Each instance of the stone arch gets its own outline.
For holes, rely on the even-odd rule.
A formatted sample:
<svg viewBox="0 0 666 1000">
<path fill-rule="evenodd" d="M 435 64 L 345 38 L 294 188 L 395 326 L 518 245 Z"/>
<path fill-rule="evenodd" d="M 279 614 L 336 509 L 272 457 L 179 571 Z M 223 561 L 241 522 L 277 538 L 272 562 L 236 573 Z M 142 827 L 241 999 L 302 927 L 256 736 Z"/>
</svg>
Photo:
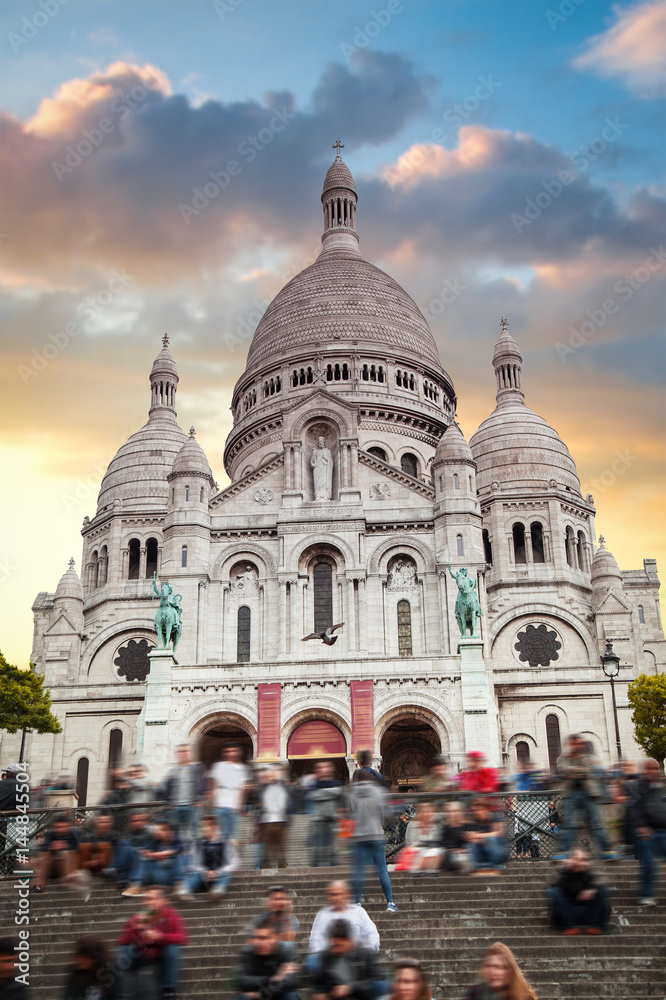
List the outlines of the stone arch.
<svg viewBox="0 0 666 1000">
<path fill-rule="evenodd" d="M 98 760 L 104 762 L 108 761 L 109 737 L 112 730 L 117 729 L 121 730 L 123 735 L 121 755 L 123 759 L 131 756 L 135 746 L 136 727 L 131 725 L 121 717 L 117 717 L 103 723 L 99 733 L 98 742 L 99 747 L 98 756 Z"/>
<path fill-rule="evenodd" d="M 246 761 L 256 756 L 257 740 L 256 726 L 249 722 L 246 716 L 232 710 L 220 709 L 218 701 L 217 709 L 199 720 L 187 734 L 187 741 L 197 745 L 197 756 L 207 767 L 219 759 L 222 747 L 231 743 L 236 743 L 242 747 Z M 228 731 L 225 733 L 215 731 L 216 729 Z"/>
<path fill-rule="evenodd" d="M 99 752 L 91 746 L 78 747 L 67 755 L 63 755 L 63 767 L 68 763 L 71 765 L 69 769 L 70 774 L 81 757 L 88 757 L 91 763 L 98 763 L 100 759 Z"/>
<path fill-rule="evenodd" d="M 404 549 L 409 550 L 414 556 L 419 572 L 434 572 L 436 568 L 434 555 L 431 549 L 422 541 L 407 535 L 398 535 L 379 543 L 371 554 L 368 565 L 368 573 L 375 574 L 381 572 L 380 568 L 387 553 Z M 386 565 L 382 571 L 386 572 Z"/>
<path fill-rule="evenodd" d="M 344 738 L 348 756 L 350 755 L 351 741 L 351 726 L 339 713 L 328 708 L 312 705 L 312 699 L 307 699 L 307 706 L 292 712 L 281 728 L 280 745 L 280 752 L 283 759 L 287 758 L 287 746 L 290 738 L 298 727 L 305 722 L 320 720 L 329 722 L 338 728 Z"/>
<path fill-rule="evenodd" d="M 362 447 L 364 452 L 369 452 L 371 448 L 376 447 L 380 448 L 387 454 L 387 463 L 393 465 L 397 462 L 395 449 L 384 439 L 367 438 L 365 439 Z"/>
<path fill-rule="evenodd" d="M 256 748 L 257 725 L 256 692 L 253 688 L 255 706 L 253 708 L 245 704 L 238 698 L 225 698 L 224 693 L 196 704 L 182 721 L 177 734 L 179 742 L 190 739 L 195 740 L 208 728 L 218 722 L 231 721 L 237 724 L 250 735 Z M 224 698 L 225 707 L 221 707 L 221 702 Z"/>
<path fill-rule="evenodd" d="M 400 466 L 402 455 L 407 453 L 415 455 L 418 461 L 419 466 L 418 471 L 419 476 L 424 475 L 427 470 L 427 460 L 424 455 L 419 446 L 414 443 L 412 438 L 409 442 L 407 442 L 396 449 L 396 463 Z"/>
<path fill-rule="evenodd" d="M 380 714 L 375 724 L 375 737 L 377 749 L 381 745 L 381 741 L 386 731 L 396 719 L 408 712 L 415 714 L 431 725 L 439 737 L 441 745 L 442 753 L 464 753 L 464 743 L 457 724 L 449 710 L 438 704 L 436 712 L 425 703 L 426 699 L 431 705 L 433 700 L 431 693 L 411 690 L 407 696 L 402 690 L 386 698 L 376 698 L 375 706 Z"/>
<path fill-rule="evenodd" d="M 533 616 L 543 616 L 564 622 L 574 630 L 586 647 L 590 664 L 598 665 L 598 653 L 597 644 L 583 620 L 565 609 L 542 603 L 537 602 L 517 606 L 505 612 L 497 617 L 490 626 L 488 632 L 491 654 L 495 643 L 501 631 L 513 621 L 517 622 L 521 619 Z"/>
<path fill-rule="evenodd" d="M 342 414 L 328 405 L 316 404 L 317 393 L 308 400 L 308 407 L 296 420 L 289 431 L 291 439 L 300 439 L 307 425 L 318 420 L 328 420 L 335 424 L 337 430 L 338 438 L 345 438 L 350 436 L 351 432 L 348 422 Z"/>
<path fill-rule="evenodd" d="M 610 754 L 610 739 L 604 742 L 600 736 L 595 732 L 584 730 L 579 730 L 580 734 L 582 738 L 592 743 L 593 747 L 593 753 L 597 758 L 602 759 Z"/>
<path fill-rule="evenodd" d="M 299 539 L 285 555 L 285 568 L 290 571 L 297 572 L 304 552 L 311 547 L 319 546 L 323 548 L 327 545 L 331 546 L 341 552 L 345 565 L 339 569 L 355 567 L 356 563 L 354 552 L 346 541 L 334 534 L 322 532 L 310 533 L 304 538 Z"/>
<path fill-rule="evenodd" d="M 277 574 L 277 564 L 271 553 L 264 547 L 251 542 L 239 543 L 228 548 L 218 555 L 211 571 L 211 580 L 219 581 L 225 579 L 234 561 L 245 556 L 252 556 L 261 561 L 265 578 L 275 578 Z"/>
<path fill-rule="evenodd" d="M 507 740 L 506 745 L 507 751 L 515 748 L 516 743 L 523 741 L 527 742 L 531 748 L 537 749 L 539 745 L 536 739 L 530 734 L 523 732 L 518 732 L 513 735 Z"/>
<path fill-rule="evenodd" d="M 104 646 L 111 641 L 121 641 L 127 638 L 135 637 L 137 633 L 149 633 L 156 641 L 153 619 L 146 619 L 136 618 L 125 620 L 119 628 L 119 622 L 115 622 L 104 629 L 91 641 L 85 652 L 83 660 L 85 676 L 89 675 L 94 659 Z M 141 638 L 146 637 L 141 634 Z"/>
</svg>

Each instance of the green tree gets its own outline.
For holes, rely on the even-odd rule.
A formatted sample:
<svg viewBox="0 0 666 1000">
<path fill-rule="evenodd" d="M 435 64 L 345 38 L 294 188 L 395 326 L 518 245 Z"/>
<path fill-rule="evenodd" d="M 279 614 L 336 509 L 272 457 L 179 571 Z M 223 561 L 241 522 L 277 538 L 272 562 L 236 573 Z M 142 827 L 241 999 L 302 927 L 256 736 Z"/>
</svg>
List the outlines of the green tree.
<svg viewBox="0 0 666 1000">
<path fill-rule="evenodd" d="M 0 652 L 0 729 L 13 733 L 22 730 L 31 730 L 38 733 L 61 733 L 62 727 L 58 720 L 51 712 L 51 700 L 49 692 L 43 688 L 44 677 L 34 672 L 31 665 L 30 670 L 22 670 L 8 663 Z"/>
<path fill-rule="evenodd" d="M 662 674 L 654 676 L 642 674 L 628 686 L 628 701 L 633 710 L 632 715 L 636 741 L 650 758 L 658 759 L 663 771 L 663 763 L 666 756 L 666 675 Z"/>
</svg>

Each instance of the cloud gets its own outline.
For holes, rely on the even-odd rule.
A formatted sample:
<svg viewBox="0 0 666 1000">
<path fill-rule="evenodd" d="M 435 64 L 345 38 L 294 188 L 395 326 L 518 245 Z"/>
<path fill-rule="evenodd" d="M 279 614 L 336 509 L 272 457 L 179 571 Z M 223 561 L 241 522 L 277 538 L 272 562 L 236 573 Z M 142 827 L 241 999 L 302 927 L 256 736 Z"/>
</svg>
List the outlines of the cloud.
<svg viewBox="0 0 666 1000">
<path fill-rule="evenodd" d="M 425 89 L 410 62 L 397 55 L 359 52 L 349 68 L 334 66 L 325 71 L 307 110 L 298 109 L 290 91 L 266 93 L 262 103 L 254 100 L 230 103 L 211 99 L 196 107 L 183 95 L 174 95 L 164 74 L 154 66 L 138 67 L 119 62 L 88 78 L 69 81 L 43 103 L 27 124 L 7 115 L 0 117 L 0 167 L 6 180 L 3 228 L 9 235 L 5 245 L 8 274 L 40 281 L 47 270 L 53 282 L 73 286 L 95 268 L 126 267 L 143 280 L 157 282 L 231 264 L 248 243 L 260 247 L 278 234 L 283 245 L 298 245 L 304 221 L 312 219 L 312 203 L 303 201 L 303 190 L 317 191 L 323 176 L 322 152 L 329 153 L 332 138 L 341 131 L 351 148 L 387 141 L 426 105 Z M 202 195 L 188 216 L 183 206 L 193 206 L 196 191 L 216 191 L 214 195 Z"/>
<path fill-rule="evenodd" d="M 577 69 L 590 70 L 606 78 L 617 77 L 630 89 L 640 96 L 651 97 L 666 93 L 666 0 L 648 0 L 635 6 L 623 9 L 615 8 L 616 22 L 611 28 L 589 40 L 585 51 L 573 60 L 573 64 Z"/>
</svg>

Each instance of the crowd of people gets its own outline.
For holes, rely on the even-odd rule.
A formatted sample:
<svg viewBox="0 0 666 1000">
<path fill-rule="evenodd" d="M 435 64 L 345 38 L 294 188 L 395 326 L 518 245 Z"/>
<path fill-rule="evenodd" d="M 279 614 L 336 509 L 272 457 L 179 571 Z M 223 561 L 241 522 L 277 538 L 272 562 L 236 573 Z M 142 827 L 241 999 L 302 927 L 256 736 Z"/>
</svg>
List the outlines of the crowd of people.
<svg viewBox="0 0 666 1000">
<path fill-rule="evenodd" d="M 91 975 L 113 964 L 126 976 L 146 965 L 158 966 L 166 998 L 177 992 L 187 929 L 177 905 L 205 892 L 212 903 L 224 898 L 239 864 L 240 817 L 248 817 L 254 866 L 280 870 L 287 866 L 287 830 L 294 810 L 310 815 L 308 849 L 312 866 L 336 865 L 340 859 L 340 833 L 345 831 L 352 864 L 352 883 L 331 882 L 326 906 L 315 916 L 307 953 L 301 960 L 295 947 L 299 926 L 289 891 L 281 884 L 271 888 L 264 911 L 251 922 L 233 986 L 239 996 L 251 1000 L 296 999 L 304 976 L 317 1000 L 355 996 L 362 1000 L 386 997 L 414 1000 L 430 995 L 419 963 L 397 965 L 392 983 L 380 969 L 378 930 L 362 906 L 367 867 L 374 869 L 389 913 L 397 913 L 387 861 L 386 823 L 402 825 L 405 838 L 390 867 L 420 876 L 443 872 L 494 875 L 504 870 L 514 843 L 516 860 L 539 857 L 541 837 L 555 845 L 554 881 L 545 891 L 551 926 L 564 935 L 601 934 L 608 930 L 613 889 L 594 867 L 588 842 L 600 862 L 635 856 L 639 862 L 639 904 L 654 906 L 657 862 L 666 858 L 666 793 L 658 761 L 624 762 L 610 777 L 603 773 L 584 738 L 574 734 L 557 762 L 558 796 L 541 796 L 538 816 L 529 820 L 522 805 L 530 773 L 521 767 L 510 790 L 480 753 L 471 752 L 461 773 L 451 775 L 446 759 L 436 756 L 420 786 L 417 806 L 393 795 L 368 754 L 360 754 L 349 785 L 340 781 L 330 761 L 318 761 L 306 779 L 290 782 L 279 764 L 248 768 L 239 746 L 226 746 L 221 760 L 206 771 L 187 745 L 177 747 L 175 764 L 160 787 L 150 787 L 146 769 L 136 764 L 118 772 L 100 807 L 82 826 L 66 811 L 55 816 L 36 844 L 32 859 L 32 891 L 45 892 L 48 882 L 57 878 L 88 898 L 94 878 L 115 880 L 123 896 L 142 898 L 142 909 L 125 926 L 113 958 L 101 941 L 89 935 L 77 942 L 66 997 L 83 997 Z M 508 950 L 498 944 L 484 962 L 485 980 L 469 997 L 491 997 L 502 974 L 523 997 L 532 996 Z M 2 771 L 0 802 L 11 811 L 12 787 L 23 768 L 16 763 Z M 3 959 L 0 954 L 0 1000 L 21 1000 L 2 980 Z M 118 976 L 111 976 L 105 997 L 115 1000 Z M 0 817 L 5 835 L 10 818 Z"/>
<path fill-rule="evenodd" d="M 418 960 L 403 957 L 388 964 L 382 958 L 379 931 L 362 906 L 352 903 L 349 884 L 341 880 L 328 884 L 326 904 L 316 913 L 303 955 L 295 943 L 299 926 L 290 892 L 282 885 L 270 886 L 263 910 L 249 922 L 244 933 L 245 939 L 229 982 L 224 984 L 236 1000 L 298 1000 L 306 990 L 313 1000 L 433 1000 L 427 974 Z M 124 924 L 113 950 L 99 935 L 89 934 L 76 940 L 60 996 L 64 1000 L 120 1000 L 139 993 L 137 975 L 146 967 L 153 975 L 165 1000 L 173 1000 L 180 990 L 188 932 L 182 915 L 169 901 L 162 886 L 154 885 L 146 888 L 141 909 Z M 465 1000 L 538 1000 L 524 977 L 510 948 L 498 941 L 482 955 L 478 982 L 467 991 Z M 0 997 L 4 1000 L 29 1000 L 29 988 L 15 981 L 13 968 L 17 939 L 0 938 Z"/>
</svg>

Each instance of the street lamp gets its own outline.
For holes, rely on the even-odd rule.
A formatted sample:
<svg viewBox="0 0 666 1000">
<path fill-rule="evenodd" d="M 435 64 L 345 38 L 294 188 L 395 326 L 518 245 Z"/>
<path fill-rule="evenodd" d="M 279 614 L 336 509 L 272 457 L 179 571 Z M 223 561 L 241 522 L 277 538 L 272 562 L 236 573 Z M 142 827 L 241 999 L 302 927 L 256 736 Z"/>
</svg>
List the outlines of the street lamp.
<svg viewBox="0 0 666 1000">
<path fill-rule="evenodd" d="M 622 760 L 622 755 L 614 684 L 615 678 L 619 675 L 620 662 L 620 658 L 613 650 L 613 645 L 612 640 L 606 639 L 606 652 L 600 656 L 601 662 L 604 673 L 610 681 L 615 729 L 618 762 Z"/>
</svg>

